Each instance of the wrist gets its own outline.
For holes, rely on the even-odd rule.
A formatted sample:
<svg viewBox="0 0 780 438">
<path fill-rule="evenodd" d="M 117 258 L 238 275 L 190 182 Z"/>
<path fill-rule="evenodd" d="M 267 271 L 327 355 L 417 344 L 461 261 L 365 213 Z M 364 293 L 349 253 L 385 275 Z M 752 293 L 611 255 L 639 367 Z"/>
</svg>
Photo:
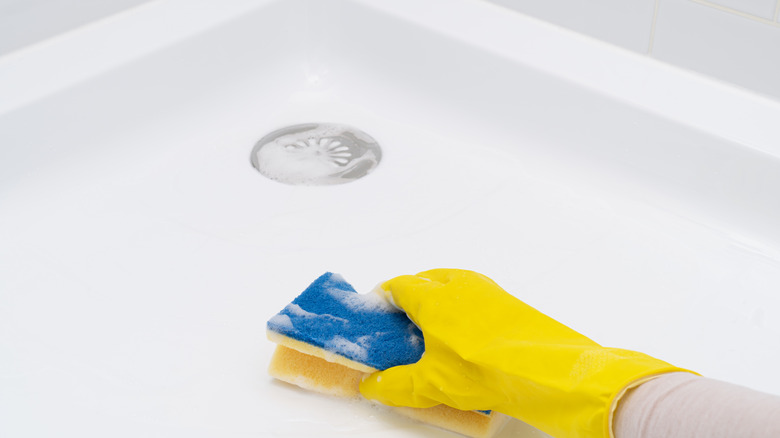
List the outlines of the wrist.
<svg viewBox="0 0 780 438">
<path fill-rule="evenodd" d="M 529 381 L 527 377 L 516 375 L 519 381 L 518 399 L 513 401 L 507 409 L 497 409 L 502 412 L 520 419 L 555 437 L 578 438 L 602 438 L 613 437 L 612 422 L 615 410 L 622 396 L 631 389 L 660 375 L 684 370 L 668 363 L 638 352 L 594 346 L 570 347 L 571 360 L 565 370 L 554 375 L 548 373 L 545 379 Z M 554 368 L 560 368 L 560 361 Z M 537 372 L 536 376 L 544 375 Z"/>
</svg>

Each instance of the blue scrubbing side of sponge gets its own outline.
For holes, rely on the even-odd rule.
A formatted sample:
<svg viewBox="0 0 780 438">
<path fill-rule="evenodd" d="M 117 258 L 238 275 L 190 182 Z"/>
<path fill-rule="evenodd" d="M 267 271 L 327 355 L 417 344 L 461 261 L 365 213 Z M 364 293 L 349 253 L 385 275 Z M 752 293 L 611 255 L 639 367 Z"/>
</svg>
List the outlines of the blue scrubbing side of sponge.
<svg viewBox="0 0 780 438">
<path fill-rule="evenodd" d="M 423 334 L 402 311 L 398 310 L 376 294 L 359 294 L 341 276 L 328 272 L 321 276 L 280 312 L 269 320 L 267 326 L 269 330 L 340 355 L 352 360 L 380 370 L 399 365 L 411 364 L 419 360 L 424 350 Z"/>
</svg>

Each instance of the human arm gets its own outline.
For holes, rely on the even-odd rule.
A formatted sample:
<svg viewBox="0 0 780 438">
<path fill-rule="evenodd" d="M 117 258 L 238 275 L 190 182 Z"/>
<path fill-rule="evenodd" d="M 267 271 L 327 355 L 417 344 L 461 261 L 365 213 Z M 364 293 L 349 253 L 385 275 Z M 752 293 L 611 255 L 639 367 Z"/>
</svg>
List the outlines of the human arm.
<svg viewBox="0 0 780 438">
<path fill-rule="evenodd" d="M 618 404 L 614 420 L 614 431 L 616 438 L 761 438 L 780 437 L 780 397 L 764 393 L 740 386 L 687 373 L 670 373 L 658 377 L 628 391 Z"/>
</svg>

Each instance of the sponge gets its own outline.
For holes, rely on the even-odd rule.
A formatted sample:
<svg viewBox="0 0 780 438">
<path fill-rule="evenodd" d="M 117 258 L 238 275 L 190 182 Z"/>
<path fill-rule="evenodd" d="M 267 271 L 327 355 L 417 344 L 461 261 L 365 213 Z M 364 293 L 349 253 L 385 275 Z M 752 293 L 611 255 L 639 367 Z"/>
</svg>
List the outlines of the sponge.
<svg viewBox="0 0 780 438">
<path fill-rule="evenodd" d="M 338 274 L 326 273 L 316 280 L 291 303 L 267 322 L 268 339 L 278 344 L 271 361 L 269 372 L 273 377 L 313 391 L 344 397 L 360 397 L 359 383 L 368 374 L 395 366 L 415 363 L 424 353 L 423 333 L 402 313 L 377 294 L 359 294 Z M 496 433 L 508 418 L 499 412 L 481 411 L 463 411 L 443 405 L 430 408 L 392 408 L 401 414 L 439 427 L 473 437 L 489 437 Z"/>
</svg>

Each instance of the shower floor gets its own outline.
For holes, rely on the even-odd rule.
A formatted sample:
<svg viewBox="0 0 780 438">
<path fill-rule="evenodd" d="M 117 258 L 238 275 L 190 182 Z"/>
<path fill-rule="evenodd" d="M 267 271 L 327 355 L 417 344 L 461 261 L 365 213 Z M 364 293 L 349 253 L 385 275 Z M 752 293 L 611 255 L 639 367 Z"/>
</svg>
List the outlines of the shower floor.
<svg viewBox="0 0 780 438">
<path fill-rule="evenodd" d="M 639 350 L 707 375 L 780 395 L 776 366 L 780 361 L 780 163 L 770 141 L 733 141 L 717 118 L 729 116 L 706 103 L 710 121 L 697 119 L 685 83 L 707 90 L 714 101 L 778 111 L 778 105 L 478 1 L 447 2 L 453 13 L 448 19 L 431 14 L 443 1 L 256 1 L 190 2 L 190 15 L 176 15 L 183 2 L 158 1 L 0 60 L 0 196 L 0 435 L 7 437 L 255 436 L 272 437 L 344 436 L 387 437 L 448 436 L 366 404 L 318 396 L 273 381 L 264 373 L 274 345 L 265 340 L 264 324 L 322 272 L 338 272 L 362 292 L 387 278 L 437 267 L 456 267 L 483 272 L 521 299 L 605 345 Z M 370 175 L 348 184 L 311 187 L 286 185 L 264 178 L 250 164 L 251 147 L 268 132 L 296 123 L 341 123 L 366 131 L 382 145 L 382 161 Z M 588 81 L 588 62 L 573 70 L 564 65 L 584 52 L 667 83 L 670 95 L 648 97 L 639 89 Z M 544 436 L 515 422 L 501 436 Z"/>
</svg>

